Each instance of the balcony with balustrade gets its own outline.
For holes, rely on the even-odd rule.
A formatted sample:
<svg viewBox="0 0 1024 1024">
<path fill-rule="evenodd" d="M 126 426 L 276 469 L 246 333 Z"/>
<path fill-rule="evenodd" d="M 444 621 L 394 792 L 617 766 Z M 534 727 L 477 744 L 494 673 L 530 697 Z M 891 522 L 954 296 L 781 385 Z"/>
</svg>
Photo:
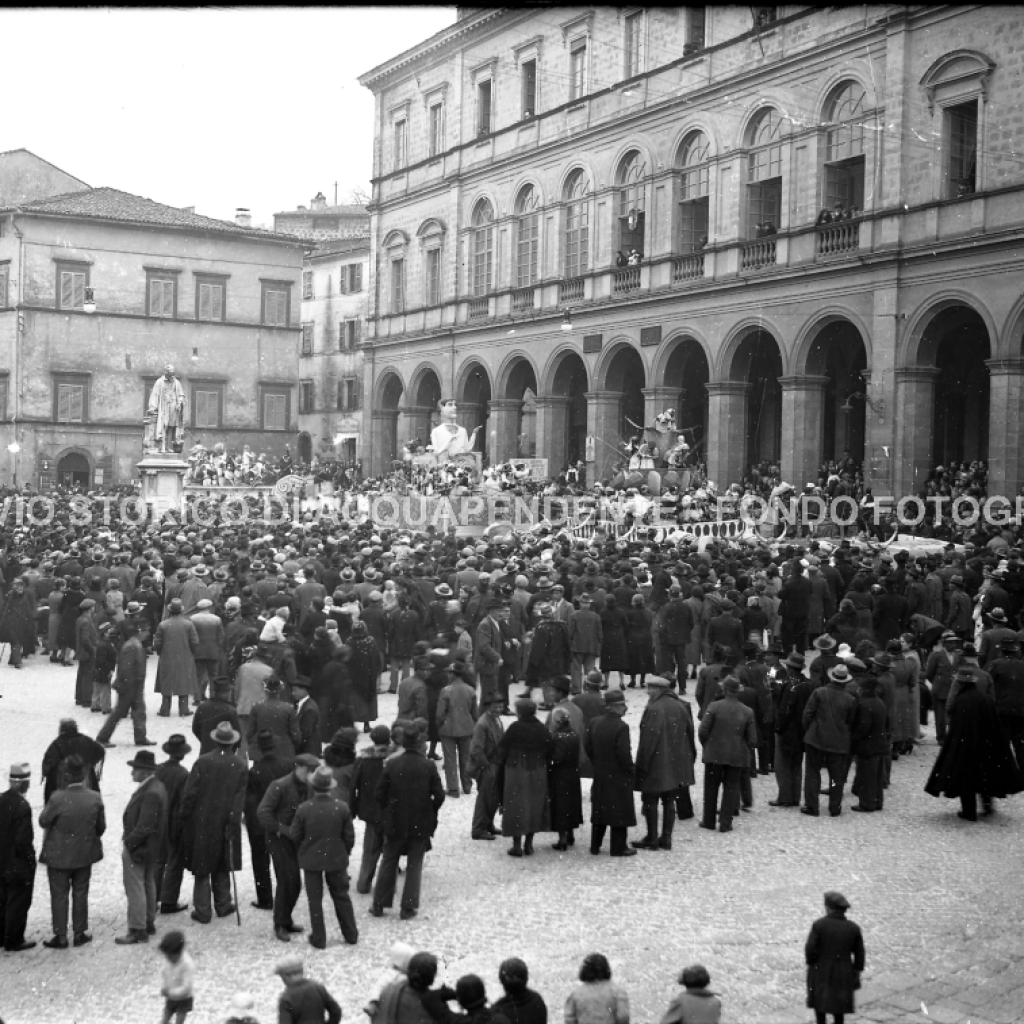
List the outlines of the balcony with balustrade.
<svg viewBox="0 0 1024 1024">
<path fill-rule="evenodd" d="M 852 220 L 818 226 L 816 230 L 816 254 L 819 258 L 856 252 L 859 248 L 860 222 Z"/>
</svg>

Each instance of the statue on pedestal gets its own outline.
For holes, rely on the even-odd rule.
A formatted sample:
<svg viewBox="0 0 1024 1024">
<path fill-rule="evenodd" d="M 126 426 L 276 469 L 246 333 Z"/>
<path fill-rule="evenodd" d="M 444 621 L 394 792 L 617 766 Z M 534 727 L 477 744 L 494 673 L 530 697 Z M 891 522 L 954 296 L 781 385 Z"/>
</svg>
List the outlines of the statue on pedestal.
<svg viewBox="0 0 1024 1024">
<path fill-rule="evenodd" d="M 168 364 L 164 369 L 163 376 L 157 379 L 153 387 L 148 404 L 147 427 L 144 439 L 144 450 L 181 453 L 183 446 L 183 428 L 185 408 L 185 398 L 181 383 L 174 375 L 174 367 Z M 147 442 L 154 447 L 145 448 Z"/>
<path fill-rule="evenodd" d="M 438 404 L 442 422 L 431 431 L 431 450 L 439 456 L 453 456 L 469 452 L 473 450 L 480 427 L 476 427 L 472 435 L 468 434 L 465 428 L 456 423 L 457 407 L 454 399 L 442 399 Z"/>
</svg>

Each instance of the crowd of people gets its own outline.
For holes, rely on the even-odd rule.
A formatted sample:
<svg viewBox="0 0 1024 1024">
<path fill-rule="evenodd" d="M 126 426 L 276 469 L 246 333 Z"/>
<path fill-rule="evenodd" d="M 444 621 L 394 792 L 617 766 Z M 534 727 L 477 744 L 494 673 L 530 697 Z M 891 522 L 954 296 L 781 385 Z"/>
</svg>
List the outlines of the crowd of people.
<svg viewBox="0 0 1024 1024">
<path fill-rule="evenodd" d="M 476 793 L 470 840 L 507 839 L 510 857 L 533 857 L 537 834 L 551 833 L 564 853 L 584 823 L 583 779 L 590 785 L 590 854 L 627 857 L 670 850 L 678 822 L 729 833 L 753 804 L 753 778 L 774 773 L 779 791 L 770 805 L 818 816 L 822 794 L 832 815 L 841 815 L 850 771 L 855 811 L 881 813 L 896 761 L 920 747 L 930 713 L 940 747 L 927 792 L 960 799 L 960 817 L 972 822 L 1024 786 L 1024 661 L 1020 656 L 1024 573 L 1017 527 L 989 527 L 936 555 L 891 554 L 862 535 L 825 548 L 810 537 L 773 544 L 696 543 L 686 538 L 617 540 L 600 532 L 583 542 L 555 530 L 501 542 L 459 540 L 451 533 L 379 530 L 369 522 L 341 531 L 311 517 L 270 525 L 175 526 L 115 521 L 96 527 L 59 514 L 50 522 L 3 529 L 0 636 L 15 670 L 36 653 L 75 670 L 74 700 L 104 718 L 94 740 L 67 718 L 42 760 L 47 804 L 40 822 L 53 904 L 51 949 L 88 943 L 88 878 L 106 824 L 99 789 L 105 755 L 122 720 L 131 717 L 136 755 L 128 762 L 137 788 L 124 812 L 122 851 L 128 927 L 118 944 L 145 944 L 156 931 L 157 915 L 181 914 L 184 872 L 193 875 L 191 918 L 200 924 L 236 913 L 230 873 L 240 870 L 244 827 L 258 907 L 271 915 L 270 935 L 289 943 L 300 930 L 292 916 L 305 889 L 313 948 L 326 946 L 325 888 L 345 943 L 359 941 L 348 876 L 357 819 L 363 832 L 356 887 L 380 917 L 398 900 L 403 920 L 419 911 L 424 862 L 444 801 Z M 24 793 L 32 769 L 18 764 L 0 814 L 5 949 L 23 950 L 37 856 Z M 851 1011 L 854 973 L 864 966 L 851 931 L 841 930 L 850 973 L 840 985 L 809 986 L 809 1003 L 819 1014 Z M 187 718 L 198 754 L 190 770 L 181 763 L 193 748 L 185 732 L 171 736 L 158 763 L 147 729 L 146 678 L 162 697 L 159 715 Z M 638 688 L 648 694 L 637 734 L 622 719 Z M 573 1021 L 616 1020 L 581 999 Z M 397 717 L 382 723 L 378 698 L 385 691 L 397 695 Z M 699 817 L 692 794 L 698 752 L 704 765 Z M 644 829 L 631 843 L 639 791 Z"/>
</svg>

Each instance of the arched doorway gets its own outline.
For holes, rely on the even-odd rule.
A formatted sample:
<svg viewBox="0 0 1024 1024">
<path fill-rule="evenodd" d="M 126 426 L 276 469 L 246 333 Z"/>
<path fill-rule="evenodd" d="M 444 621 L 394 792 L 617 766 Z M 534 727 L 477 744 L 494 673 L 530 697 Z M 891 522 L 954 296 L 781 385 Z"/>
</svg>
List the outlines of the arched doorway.
<svg viewBox="0 0 1024 1024">
<path fill-rule="evenodd" d="M 864 463 L 867 407 L 867 353 L 861 334 L 850 321 L 838 320 L 824 326 L 815 337 L 808 352 L 806 371 L 807 375 L 825 378 L 818 462 L 839 462 L 847 457 L 860 466 Z"/>
<path fill-rule="evenodd" d="M 605 371 L 602 390 L 621 393 L 618 414 L 614 428 L 616 436 L 604 438 L 606 442 L 617 445 L 622 441 L 634 437 L 642 438 L 646 415 L 643 390 L 646 385 L 646 372 L 641 356 L 635 348 L 623 346 L 612 358 Z M 602 433 L 607 434 L 607 429 Z"/>
<path fill-rule="evenodd" d="M 299 434 L 298 441 L 298 457 L 300 462 L 308 466 L 312 461 L 313 450 L 312 449 L 312 440 L 311 436 L 308 432 L 304 431 Z"/>
<path fill-rule="evenodd" d="M 90 483 L 90 467 L 87 458 L 79 452 L 69 452 L 58 460 L 56 473 L 58 485 L 64 487 L 88 487 Z"/>
<path fill-rule="evenodd" d="M 936 382 L 933 416 L 933 463 L 942 465 L 988 459 L 990 395 L 988 367 L 984 363 L 991 355 L 988 333 L 980 316 L 972 311 L 961 309 L 958 315 L 943 318 L 947 322 L 936 347 L 935 362 L 939 372 Z"/>
<path fill-rule="evenodd" d="M 387 372 L 378 386 L 378 401 L 372 411 L 373 446 L 372 473 L 378 475 L 389 470 L 393 461 L 399 457 L 398 429 L 399 406 L 404 390 L 404 385 L 397 373 Z"/>
<path fill-rule="evenodd" d="M 549 406 L 548 421 L 543 432 L 546 449 L 544 454 L 549 460 L 549 472 L 553 475 L 560 473 L 569 465 L 586 459 L 587 413 L 587 394 L 589 387 L 589 378 L 585 364 L 578 354 L 571 352 L 563 354 L 552 377 L 551 398 L 538 398 L 539 407 Z"/>
<path fill-rule="evenodd" d="M 464 368 L 461 379 L 461 385 L 456 396 L 458 412 L 458 421 L 471 436 L 476 427 L 481 427 L 473 449 L 482 454 L 486 462 L 491 450 L 489 432 L 489 406 L 492 394 L 491 383 L 487 370 L 478 362 L 474 361 Z"/>
<path fill-rule="evenodd" d="M 684 338 L 677 343 L 666 362 L 663 380 L 664 387 L 681 389 L 676 408 L 676 421 L 678 429 L 692 449 L 701 452 L 700 459 L 704 461 L 707 435 L 709 399 L 706 386 L 711 376 L 707 358 L 702 346 L 694 338 Z"/>
<path fill-rule="evenodd" d="M 757 329 L 743 339 L 733 355 L 729 376 L 731 380 L 747 384 L 745 428 L 745 460 L 744 471 L 761 462 L 776 464 L 780 461 L 782 410 L 780 378 L 782 371 L 782 359 L 779 347 L 772 334 Z"/>
<path fill-rule="evenodd" d="M 537 453 L 537 396 L 538 386 L 534 368 L 526 358 L 520 357 L 514 361 L 507 372 L 502 395 L 497 402 L 491 401 L 492 410 L 499 409 L 504 418 L 496 428 L 496 461 L 505 461 L 514 457 L 534 457 Z"/>
</svg>

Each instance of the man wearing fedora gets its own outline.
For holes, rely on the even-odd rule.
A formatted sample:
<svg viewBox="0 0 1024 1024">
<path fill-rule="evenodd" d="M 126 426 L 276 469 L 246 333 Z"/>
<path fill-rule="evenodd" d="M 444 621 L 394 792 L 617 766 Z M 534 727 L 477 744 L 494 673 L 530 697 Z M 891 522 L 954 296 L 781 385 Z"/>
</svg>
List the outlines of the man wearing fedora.
<svg viewBox="0 0 1024 1024">
<path fill-rule="evenodd" d="M 979 646 L 979 653 L 982 668 L 989 670 L 989 666 L 999 655 L 1001 642 L 1005 639 L 1012 639 L 1016 638 L 1016 633 L 1010 626 L 1009 619 L 1004 609 L 1000 606 L 994 606 L 987 613 L 988 627 L 981 634 Z"/>
<path fill-rule="evenodd" d="M 959 638 L 951 631 L 946 631 L 941 634 L 941 647 L 929 654 L 925 665 L 924 676 L 930 686 L 931 703 L 935 716 L 936 740 L 939 744 L 945 741 L 947 727 L 946 704 L 952 683 L 954 654 L 959 644 Z"/>
<path fill-rule="evenodd" d="M 50 890 L 53 938 L 45 941 L 44 946 L 53 949 L 68 949 L 69 896 L 73 904 L 73 938 L 75 946 L 82 946 L 92 940 L 88 932 L 88 899 L 92 868 L 103 856 L 101 839 L 106 827 L 103 803 L 99 793 L 86 787 L 86 764 L 79 756 L 71 755 L 66 764 L 65 786 L 50 797 L 39 819 L 44 836 L 39 862 L 46 865 Z"/>
<path fill-rule="evenodd" d="M 805 658 L 803 653 L 791 652 L 784 663 L 785 675 L 779 687 L 777 696 L 774 729 L 775 754 L 774 765 L 778 789 L 777 799 L 768 802 L 770 806 L 785 807 L 799 807 L 802 782 L 804 748 L 802 719 L 804 708 L 815 686 L 803 674 Z"/>
<path fill-rule="evenodd" d="M 198 642 L 194 655 L 199 699 L 205 699 L 212 681 L 221 674 L 225 653 L 225 641 L 224 626 L 221 619 L 213 610 L 213 601 L 208 598 L 202 598 L 197 602 L 196 609 L 190 617 L 197 634 Z"/>
<path fill-rule="evenodd" d="M 834 817 L 841 813 L 843 791 L 849 764 L 853 723 L 856 712 L 856 700 L 845 688 L 851 677 L 846 665 L 838 665 L 828 671 L 829 684 L 814 689 L 805 705 L 802 717 L 804 731 L 805 767 L 804 805 L 801 809 L 802 813 L 818 817 L 822 767 L 827 770 L 829 781 L 829 814 Z"/>
<path fill-rule="evenodd" d="M 282 683 L 280 677 L 275 674 L 265 678 L 264 685 L 265 699 L 252 705 L 249 712 L 247 731 L 247 744 L 251 747 L 255 746 L 256 735 L 266 728 L 275 736 L 278 745 L 277 749 L 279 756 L 287 760 L 295 756 L 297 747 L 301 746 L 302 736 L 298 722 L 298 715 L 294 705 L 281 699 Z"/>
<path fill-rule="evenodd" d="M 239 717 L 235 706 L 231 699 L 232 689 L 231 681 L 225 676 L 217 676 L 212 682 L 210 698 L 201 701 L 195 710 L 192 722 L 192 733 L 200 743 L 199 755 L 204 755 L 216 749 L 216 744 L 212 738 L 214 730 L 222 722 L 228 722 L 235 730 L 240 732 Z"/>
<path fill-rule="evenodd" d="M 502 604 L 501 598 L 489 598 L 486 607 L 486 613 L 480 622 L 476 630 L 474 646 L 474 664 L 480 683 L 480 694 L 481 706 L 489 705 L 492 696 L 498 694 L 498 680 L 503 661 L 503 639 L 501 627 L 496 615 Z"/>
<path fill-rule="evenodd" d="M 167 796 L 165 788 L 155 777 L 157 766 L 154 752 L 142 749 L 128 764 L 132 771 L 132 779 L 137 785 L 124 811 L 122 850 L 123 879 L 128 905 L 128 930 L 126 935 L 116 938 L 115 943 L 121 945 L 148 943 L 150 935 L 156 933 L 155 920 L 157 909 L 156 868 L 165 829 Z"/>
<path fill-rule="evenodd" d="M 36 943 L 25 939 L 27 919 L 33 896 L 36 861 L 31 808 L 24 795 L 29 788 L 31 773 L 28 763 L 14 763 L 9 769 L 9 789 L 0 796 L 0 919 L 4 950 L 8 952 L 21 952 L 35 947 Z"/>
<path fill-rule="evenodd" d="M 338 786 L 331 768 L 321 765 L 311 776 L 312 799 L 299 805 L 290 828 L 290 835 L 297 848 L 299 866 L 303 872 L 310 915 L 310 945 L 320 950 L 327 946 L 323 906 L 324 884 L 330 893 L 341 932 L 346 942 L 354 946 L 358 940 L 358 930 L 349 893 L 348 859 L 356 839 L 349 805 L 342 800 L 334 798 L 331 791 Z"/>
<path fill-rule="evenodd" d="M 123 641 L 117 655 L 117 661 L 113 687 L 117 697 L 116 705 L 107 718 L 95 739 L 106 748 L 114 747 L 111 738 L 118 723 L 131 714 L 135 746 L 150 746 L 155 744 L 146 737 L 147 721 L 144 691 L 146 672 L 146 654 L 139 637 L 138 625 L 130 620 L 124 620 L 119 626 Z"/>
<path fill-rule="evenodd" d="M 167 826 L 159 853 L 156 874 L 156 886 L 162 915 L 183 912 L 189 905 L 179 902 L 180 890 L 184 872 L 180 814 L 181 798 L 190 772 L 180 763 L 192 749 L 183 734 L 173 734 L 161 748 L 169 758 L 157 767 L 156 778 L 164 787 L 167 793 Z"/>
<path fill-rule="evenodd" d="M 604 695 L 605 712 L 589 724 L 584 743 L 585 751 L 593 767 L 594 780 L 591 792 L 591 855 L 599 855 L 606 829 L 611 829 L 610 855 L 614 857 L 634 856 L 636 851 L 627 845 L 628 829 L 636 824 L 633 790 L 634 764 L 630 747 L 629 727 L 622 719 L 626 712 L 626 699 L 621 689 L 609 689 Z"/>
<path fill-rule="evenodd" d="M 228 916 L 236 911 L 231 896 L 230 872 L 241 869 L 241 825 L 247 777 L 247 763 L 233 752 L 240 740 L 240 733 L 227 722 L 221 722 L 212 733 L 215 750 L 198 758 L 192 768 L 182 797 L 180 814 L 183 830 L 183 864 L 194 876 L 192 919 L 206 925 L 212 920 L 211 893 L 218 918 Z"/>
<path fill-rule="evenodd" d="M 1010 742 L 1019 767 L 1024 771 L 1024 661 L 1021 657 L 1021 644 L 1015 637 L 1001 641 L 1000 657 L 991 663 L 992 693 L 1000 726 L 1004 735 Z"/>
<path fill-rule="evenodd" d="M 884 702 L 879 695 L 877 676 L 865 675 L 859 679 L 859 690 L 851 742 L 851 750 L 855 763 L 855 775 L 850 792 L 859 799 L 850 809 L 859 812 L 873 812 L 882 810 L 883 804 L 885 754 L 890 750 L 889 737 L 888 713 Z"/>
<path fill-rule="evenodd" d="M 572 691 L 575 696 L 581 693 L 583 678 L 596 668 L 597 659 L 600 653 L 602 641 L 602 623 L 599 615 L 593 608 L 592 594 L 585 591 L 578 598 L 579 608 L 570 614 L 567 621 L 572 659 L 571 669 Z"/>
<path fill-rule="evenodd" d="M 698 733 L 702 746 L 702 760 L 705 765 L 704 808 L 700 827 L 715 830 L 717 814 L 720 832 L 730 832 L 733 827 L 733 818 L 740 805 L 740 793 L 742 774 L 750 770 L 758 740 L 754 712 L 738 699 L 743 686 L 736 676 L 729 674 L 721 682 L 723 697 L 708 704 L 702 718 Z M 723 791 L 720 812 L 718 808 L 718 794 L 721 787 Z"/>
</svg>

